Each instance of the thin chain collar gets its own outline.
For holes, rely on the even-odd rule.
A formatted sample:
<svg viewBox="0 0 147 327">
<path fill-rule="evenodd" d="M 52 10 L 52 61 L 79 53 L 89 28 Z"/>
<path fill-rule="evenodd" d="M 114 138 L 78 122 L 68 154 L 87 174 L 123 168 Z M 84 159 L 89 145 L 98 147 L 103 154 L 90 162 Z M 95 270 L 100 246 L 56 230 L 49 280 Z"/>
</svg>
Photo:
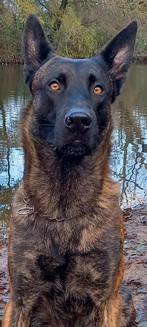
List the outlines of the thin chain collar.
<svg viewBox="0 0 147 327">
<path fill-rule="evenodd" d="M 29 205 L 28 201 L 24 198 L 23 200 L 24 206 L 16 211 L 19 213 L 17 214 L 22 215 L 30 215 L 34 214 L 37 215 L 37 212 L 35 212 L 34 207 Z M 47 218 L 51 221 L 55 221 L 60 222 L 64 221 L 66 222 L 70 220 L 78 218 L 76 217 L 78 216 L 70 217 L 71 218 L 63 217 L 55 217 L 55 218 L 50 216 L 46 216 L 44 215 L 41 217 L 45 217 Z"/>
</svg>

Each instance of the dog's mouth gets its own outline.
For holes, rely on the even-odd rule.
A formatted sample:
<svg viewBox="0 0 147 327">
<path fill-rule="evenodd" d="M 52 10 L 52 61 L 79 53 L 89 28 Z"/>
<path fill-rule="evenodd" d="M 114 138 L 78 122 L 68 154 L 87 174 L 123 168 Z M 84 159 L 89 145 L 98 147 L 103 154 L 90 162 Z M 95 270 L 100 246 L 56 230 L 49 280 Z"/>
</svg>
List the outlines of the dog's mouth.
<svg viewBox="0 0 147 327">
<path fill-rule="evenodd" d="M 89 155 L 91 153 L 91 149 L 85 144 L 83 144 L 83 142 L 81 140 L 77 139 L 71 143 L 63 145 L 60 149 L 57 149 L 57 152 L 64 156 L 69 157 L 82 157 L 86 155 Z"/>
</svg>

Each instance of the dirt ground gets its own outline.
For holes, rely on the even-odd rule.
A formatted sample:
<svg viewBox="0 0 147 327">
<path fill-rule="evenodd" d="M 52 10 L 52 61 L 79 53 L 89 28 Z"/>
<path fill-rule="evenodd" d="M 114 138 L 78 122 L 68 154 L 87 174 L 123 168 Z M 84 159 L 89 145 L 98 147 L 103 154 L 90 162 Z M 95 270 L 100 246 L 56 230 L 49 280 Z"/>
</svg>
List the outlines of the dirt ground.
<svg viewBox="0 0 147 327">
<path fill-rule="evenodd" d="M 136 319 L 139 327 L 147 327 L 147 227 L 147 205 L 140 205 L 132 209 L 126 209 L 124 212 L 124 218 L 126 229 L 125 253 L 126 259 L 126 264 L 125 281 L 128 286 L 131 290 L 137 314 L 137 318 Z M 4 306 L 8 299 L 8 289 L 7 266 L 7 228 L 1 228 L 0 233 L 0 320 L 3 314 Z"/>
<path fill-rule="evenodd" d="M 129 209 L 124 212 L 125 223 L 127 235 L 126 236 L 125 247 L 126 263 L 125 280 L 128 286 L 131 290 L 137 314 L 137 321 L 139 327 L 147 327 L 147 205 L 141 205 L 133 209 Z"/>
</svg>

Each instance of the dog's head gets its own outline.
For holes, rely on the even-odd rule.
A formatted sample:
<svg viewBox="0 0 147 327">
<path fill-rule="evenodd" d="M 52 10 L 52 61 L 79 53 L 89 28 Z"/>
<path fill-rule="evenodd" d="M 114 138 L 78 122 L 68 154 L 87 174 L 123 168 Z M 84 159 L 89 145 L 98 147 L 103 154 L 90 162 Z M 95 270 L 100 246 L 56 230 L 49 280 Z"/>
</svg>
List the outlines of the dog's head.
<svg viewBox="0 0 147 327">
<path fill-rule="evenodd" d="M 23 48 L 24 62 L 26 81 L 29 85 L 33 96 L 33 109 L 34 113 L 31 128 L 32 137 L 43 140 L 51 147 L 61 155 L 81 157 L 92 152 L 101 141 L 104 129 L 107 128 L 110 118 L 110 105 L 115 99 L 119 95 L 121 87 L 125 79 L 127 71 L 132 60 L 137 28 L 136 22 L 134 21 L 113 38 L 107 46 L 95 57 L 88 59 L 74 59 L 66 58 L 55 55 L 51 45 L 47 40 L 40 24 L 35 15 L 30 15 L 27 21 L 24 33 L 23 44 Z"/>
</svg>

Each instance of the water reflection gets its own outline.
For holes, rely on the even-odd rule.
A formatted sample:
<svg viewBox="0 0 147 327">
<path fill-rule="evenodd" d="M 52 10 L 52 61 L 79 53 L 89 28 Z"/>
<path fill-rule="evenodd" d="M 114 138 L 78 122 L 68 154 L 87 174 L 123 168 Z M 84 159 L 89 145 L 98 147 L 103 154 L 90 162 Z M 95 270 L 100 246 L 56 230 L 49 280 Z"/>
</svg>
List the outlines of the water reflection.
<svg viewBox="0 0 147 327">
<path fill-rule="evenodd" d="M 111 163 L 114 177 L 121 182 L 121 202 L 124 204 L 131 205 L 145 201 L 147 194 L 147 94 L 146 90 L 147 80 L 147 66 L 133 66 L 130 72 L 128 80 L 120 98 L 118 100 L 114 107 L 114 125 L 115 127 L 113 135 L 113 150 Z"/>
<path fill-rule="evenodd" d="M 20 145 L 18 124 L 21 108 L 25 105 L 27 97 L 28 97 L 26 89 L 24 86 L 22 74 L 22 68 L 18 66 L 12 66 L 10 67 L 0 67 L 1 86 L 0 95 L 0 213 L 1 223 L 7 216 L 11 201 L 12 191 L 22 177 L 23 171 L 23 153 Z"/>
<path fill-rule="evenodd" d="M 114 121 L 113 144 L 113 150 L 111 160 L 112 171 L 115 179 L 121 182 L 121 201 L 125 204 L 131 204 L 145 201 L 147 193 L 147 105 L 147 94 L 146 90 L 147 80 L 147 66 L 141 66 L 133 66 L 130 72 L 129 77 L 123 92 L 114 107 Z M 20 145 L 18 124 L 21 109 L 25 105 L 28 98 L 28 93 L 23 82 L 22 68 L 18 66 L 13 66 L 9 67 L 0 67 L 1 84 L 0 97 L 0 189 L 0 222 L 4 221 L 7 216 L 11 200 L 12 192 L 22 177 L 23 171 L 23 153 Z"/>
</svg>

